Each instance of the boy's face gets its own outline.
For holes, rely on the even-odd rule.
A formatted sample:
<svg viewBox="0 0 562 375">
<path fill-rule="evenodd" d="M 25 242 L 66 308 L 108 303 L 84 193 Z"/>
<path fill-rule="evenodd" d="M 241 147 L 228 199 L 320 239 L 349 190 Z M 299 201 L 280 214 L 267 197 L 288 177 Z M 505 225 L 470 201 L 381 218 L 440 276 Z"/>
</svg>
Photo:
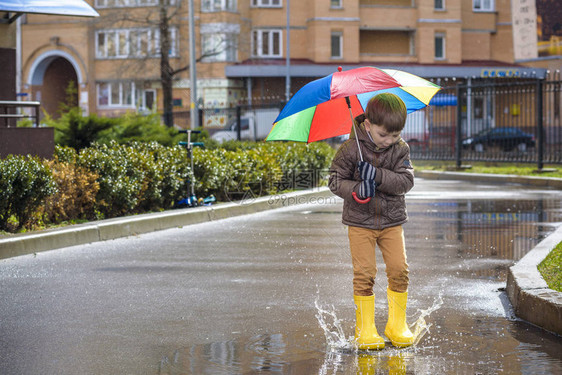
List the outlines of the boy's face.
<svg viewBox="0 0 562 375">
<path fill-rule="evenodd" d="M 370 133 L 373 140 L 376 146 L 383 149 L 388 147 L 395 143 L 399 140 L 401 132 L 396 132 L 390 133 L 386 131 L 384 127 L 379 125 L 373 124 L 366 118 L 364 122 L 365 126 L 365 129 Z"/>
</svg>

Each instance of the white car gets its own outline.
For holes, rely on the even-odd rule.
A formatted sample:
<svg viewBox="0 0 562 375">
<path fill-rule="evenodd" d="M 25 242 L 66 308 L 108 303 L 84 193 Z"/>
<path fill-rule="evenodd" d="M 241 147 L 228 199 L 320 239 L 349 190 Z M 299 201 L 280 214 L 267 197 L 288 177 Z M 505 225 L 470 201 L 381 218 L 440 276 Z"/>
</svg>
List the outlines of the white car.
<svg viewBox="0 0 562 375">
<path fill-rule="evenodd" d="M 237 128 L 237 123 L 235 118 L 231 123 L 227 125 L 224 129 L 214 133 L 211 138 L 217 141 L 222 142 L 238 139 Z M 240 134 L 241 136 L 241 140 L 247 140 L 251 138 L 250 129 L 250 122 L 251 122 L 249 118 L 241 118 L 242 125 Z"/>
</svg>

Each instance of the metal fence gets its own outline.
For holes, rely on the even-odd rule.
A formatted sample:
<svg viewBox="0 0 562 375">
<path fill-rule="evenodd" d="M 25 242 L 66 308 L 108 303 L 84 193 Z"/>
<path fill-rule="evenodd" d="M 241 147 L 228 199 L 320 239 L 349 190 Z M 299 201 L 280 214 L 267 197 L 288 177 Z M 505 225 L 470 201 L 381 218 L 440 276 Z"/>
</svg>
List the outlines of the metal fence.
<svg viewBox="0 0 562 375">
<path fill-rule="evenodd" d="M 528 80 L 514 82 L 497 80 L 492 82 L 480 82 L 472 84 L 459 84 L 455 86 L 443 88 L 432 100 L 429 107 L 409 115 L 402 137 L 410 144 L 412 158 L 434 160 L 455 160 L 458 166 L 467 161 L 503 161 L 536 163 L 540 170 L 545 163 L 558 164 L 562 163 L 562 128 L 560 116 L 562 103 L 560 93 L 561 81 Z"/>
<path fill-rule="evenodd" d="M 0 101 L 0 127 L 17 127 L 17 121 L 26 118 L 33 118 L 34 127 L 39 127 L 40 113 L 40 102 L 34 101 L 30 102 L 20 101 Z M 32 109 L 33 113 L 30 113 Z"/>
<path fill-rule="evenodd" d="M 498 79 L 459 84 L 443 88 L 432 100 L 429 106 L 419 111 L 409 114 L 402 136 L 410 145 L 412 158 L 420 160 L 454 160 L 459 168 L 463 162 L 476 161 L 536 163 L 540 170 L 544 164 L 562 164 L 562 131 L 561 114 L 562 100 L 561 91 L 562 81 L 537 79 L 517 80 Z M 279 102 L 267 105 L 242 106 L 230 108 L 205 108 L 199 110 L 199 126 L 208 130 L 210 134 L 227 129 L 242 116 L 248 117 L 248 112 L 255 111 L 280 110 L 285 103 Z M 176 118 L 188 121 L 189 111 L 175 114 Z M 267 127 L 271 127 L 270 117 L 255 123 L 268 122 Z"/>
</svg>

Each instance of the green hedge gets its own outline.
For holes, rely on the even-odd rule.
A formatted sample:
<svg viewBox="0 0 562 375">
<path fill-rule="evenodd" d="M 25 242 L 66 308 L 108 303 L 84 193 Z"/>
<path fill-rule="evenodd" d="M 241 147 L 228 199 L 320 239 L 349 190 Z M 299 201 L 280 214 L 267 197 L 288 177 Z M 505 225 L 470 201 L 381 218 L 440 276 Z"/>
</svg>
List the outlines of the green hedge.
<svg viewBox="0 0 562 375">
<path fill-rule="evenodd" d="M 18 156 L 9 156 L 5 159 L 0 159 L 0 230 L 9 231 L 16 231 L 29 224 L 32 219 L 34 214 L 45 199 L 56 191 L 55 186 L 51 172 L 43 162 L 37 158 Z"/>
<path fill-rule="evenodd" d="M 194 180 L 191 181 L 190 161 L 186 149 L 180 146 L 167 147 L 155 142 L 146 143 L 132 142 L 125 145 L 112 141 L 104 144 L 95 143 L 78 151 L 69 147 L 56 146 L 55 161 L 45 162 L 32 158 L 11 157 L 0 161 L 0 230 L 18 230 L 23 227 L 34 227 L 32 218 L 42 214 L 41 218 L 45 224 L 58 224 L 57 218 L 68 220 L 89 218 L 95 213 L 95 218 L 107 218 L 173 208 L 176 202 L 187 196 L 192 182 L 198 198 L 213 195 L 220 201 L 236 201 L 296 188 L 310 188 L 327 183 L 325 177 L 335 151 L 327 144 L 318 142 L 309 145 L 298 143 L 248 143 L 232 142 L 220 148 L 197 148 L 193 149 Z M 74 197 L 81 192 L 68 182 L 78 178 L 91 182 L 93 175 L 95 180 L 88 192 L 89 196 L 95 196 L 90 208 L 86 211 L 77 207 L 73 209 L 71 201 L 79 204 L 90 203 L 90 198 Z M 63 214 L 53 215 L 48 212 L 53 206 L 53 198 L 56 191 L 56 197 L 65 197 L 68 201 Z M 71 212 L 76 212 L 77 217 L 68 217 Z M 52 177 L 51 169 L 56 171 L 56 178 Z"/>
</svg>

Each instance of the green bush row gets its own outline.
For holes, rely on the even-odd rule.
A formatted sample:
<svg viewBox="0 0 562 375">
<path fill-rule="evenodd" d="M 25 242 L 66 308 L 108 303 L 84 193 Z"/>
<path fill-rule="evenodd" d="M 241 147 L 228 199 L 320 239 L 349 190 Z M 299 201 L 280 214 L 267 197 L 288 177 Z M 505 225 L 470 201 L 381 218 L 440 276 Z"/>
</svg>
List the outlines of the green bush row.
<svg viewBox="0 0 562 375">
<path fill-rule="evenodd" d="M 9 157 L 0 161 L 0 230 L 12 231 L 44 224 L 58 224 L 63 221 L 87 220 L 107 218 L 173 208 L 179 200 L 188 196 L 192 183 L 197 197 L 213 195 L 220 201 L 236 201 L 286 190 L 311 188 L 324 184 L 334 151 L 328 144 L 319 142 L 308 145 L 299 143 L 229 143 L 223 148 L 194 148 L 193 153 L 193 182 L 191 176 L 190 163 L 186 149 L 180 146 L 167 147 L 156 142 L 119 144 L 113 140 L 106 143 L 95 143 L 78 151 L 70 147 L 57 146 L 54 161 L 45 161 L 28 157 Z"/>
<path fill-rule="evenodd" d="M 55 192 L 55 184 L 50 170 L 41 160 L 35 157 L 10 156 L 0 161 L 0 230 L 9 231 L 18 230 L 31 221 L 34 214 L 41 203 L 49 196 Z"/>
</svg>

